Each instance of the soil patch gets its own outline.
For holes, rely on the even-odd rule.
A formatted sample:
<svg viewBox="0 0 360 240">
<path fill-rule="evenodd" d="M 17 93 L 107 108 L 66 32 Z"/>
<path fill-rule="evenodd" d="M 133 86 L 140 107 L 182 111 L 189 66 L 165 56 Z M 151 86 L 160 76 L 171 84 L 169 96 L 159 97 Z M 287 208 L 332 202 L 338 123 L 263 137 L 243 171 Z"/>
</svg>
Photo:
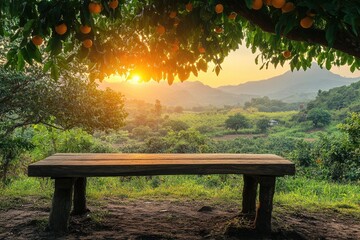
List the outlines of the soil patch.
<svg viewBox="0 0 360 240">
<path fill-rule="evenodd" d="M 100 201 L 90 202 L 89 207 L 91 212 L 86 215 L 78 217 L 74 216 L 71 219 L 69 233 L 64 237 L 56 237 L 46 230 L 50 201 L 42 199 L 37 199 L 0 211 L 0 239 L 115 239 L 153 240 L 172 239 L 257 239 L 360 239 L 360 220 L 353 216 L 340 214 L 336 212 L 299 212 L 285 209 L 280 206 L 274 206 L 273 223 L 273 233 L 269 236 L 259 236 L 252 229 L 253 216 L 239 215 L 239 208 L 235 205 L 219 204 L 189 200 L 147 200 L 141 199 L 131 200 L 112 197 Z M 33 203 L 39 201 L 37 205 Z"/>
</svg>

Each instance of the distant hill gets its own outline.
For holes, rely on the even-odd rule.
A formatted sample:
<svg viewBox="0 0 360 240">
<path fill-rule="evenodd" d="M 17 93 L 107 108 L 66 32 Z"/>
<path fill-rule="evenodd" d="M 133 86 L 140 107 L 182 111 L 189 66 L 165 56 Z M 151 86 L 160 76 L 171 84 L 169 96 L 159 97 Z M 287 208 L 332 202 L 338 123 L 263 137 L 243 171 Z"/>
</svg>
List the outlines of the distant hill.
<svg viewBox="0 0 360 240">
<path fill-rule="evenodd" d="M 242 94 L 266 96 L 272 99 L 282 100 L 286 102 L 294 102 L 307 101 L 315 98 L 318 90 L 328 90 L 332 88 L 350 84 L 360 79 L 358 78 L 346 78 L 331 72 L 325 69 L 322 69 L 314 63 L 310 69 L 291 72 L 290 71 L 278 76 L 264 80 L 248 82 L 246 83 L 233 86 L 224 86 L 217 88 L 223 91 L 233 94 Z"/>
<path fill-rule="evenodd" d="M 124 94 L 127 99 L 133 99 L 142 100 L 150 103 L 154 103 L 156 99 L 160 100 L 162 104 L 170 106 L 180 106 L 188 108 L 200 106 L 206 106 L 211 105 L 215 106 L 234 105 L 241 105 L 255 96 L 253 95 L 228 93 L 218 89 L 205 85 L 200 82 L 192 82 L 188 81 L 181 83 L 176 83 L 170 86 L 164 81 L 159 83 L 153 82 L 139 84 L 137 85 L 126 82 L 112 83 L 107 83 L 105 82 L 101 84 L 101 88 L 109 87 Z"/>
<path fill-rule="evenodd" d="M 352 84 L 348 86 L 343 86 L 331 89 L 328 91 L 323 91 L 319 92 L 315 100 L 308 102 L 308 109 L 311 108 L 318 107 L 330 110 L 338 110 L 342 109 L 345 112 L 360 112 L 360 81 Z"/>
<path fill-rule="evenodd" d="M 271 99 L 275 99 L 290 103 L 299 102 L 306 102 L 315 99 L 318 90 L 326 91 L 332 88 L 351 84 L 360 79 L 342 77 L 327 70 L 319 68 L 315 63 L 311 68 L 305 71 L 289 71 L 283 74 L 269 79 L 245 83 L 234 86 L 225 86 L 213 88 L 200 82 L 185 81 L 184 83 L 176 83 L 170 86 L 164 81 L 157 83 L 153 81 L 136 85 L 128 82 L 109 83 L 105 82 L 99 84 L 101 88 L 109 87 L 124 94 L 127 99 L 133 99 L 142 100 L 149 103 L 154 103 L 156 99 L 159 99 L 163 105 L 174 106 L 180 106 L 188 108 L 211 105 L 221 107 L 225 105 L 242 105 L 253 98 L 257 98 L 267 96 Z"/>
</svg>

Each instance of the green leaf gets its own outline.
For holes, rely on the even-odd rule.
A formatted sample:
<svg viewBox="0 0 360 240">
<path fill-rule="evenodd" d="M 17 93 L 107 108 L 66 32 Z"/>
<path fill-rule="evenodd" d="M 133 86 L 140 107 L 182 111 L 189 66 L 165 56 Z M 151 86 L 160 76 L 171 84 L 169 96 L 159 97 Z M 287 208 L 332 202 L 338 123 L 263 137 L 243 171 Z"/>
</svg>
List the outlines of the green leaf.
<svg viewBox="0 0 360 240">
<path fill-rule="evenodd" d="M 58 80 L 60 76 L 59 70 L 57 65 L 56 64 L 52 64 L 51 67 L 51 77 L 56 80 Z"/>
<path fill-rule="evenodd" d="M 35 21 L 36 20 L 32 19 L 30 20 L 24 25 L 23 30 L 23 35 L 24 37 L 28 37 L 29 36 L 32 29 L 33 25 Z"/>
<path fill-rule="evenodd" d="M 23 48 L 20 50 L 23 57 L 25 61 L 31 65 L 33 64 L 33 62 L 31 56 L 28 52 L 26 48 Z"/>
<path fill-rule="evenodd" d="M 44 73 L 48 72 L 48 70 L 52 67 L 53 63 L 53 60 L 50 60 L 44 64 L 43 71 Z"/>
<path fill-rule="evenodd" d="M 17 64 L 16 69 L 19 71 L 23 70 L 25 66 L 25 61 L 23 56 L 20 50 L 17 55 Z"/>
</svg>

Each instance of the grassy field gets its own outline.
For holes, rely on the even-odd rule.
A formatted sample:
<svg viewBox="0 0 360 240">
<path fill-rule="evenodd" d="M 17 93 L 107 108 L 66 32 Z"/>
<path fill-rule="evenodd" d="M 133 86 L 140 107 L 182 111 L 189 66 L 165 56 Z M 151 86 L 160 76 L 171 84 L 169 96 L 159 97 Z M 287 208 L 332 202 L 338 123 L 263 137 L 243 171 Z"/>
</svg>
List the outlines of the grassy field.
<svg viewBox="0 0 360 240">
<path fill-rule="evenodd" d="M 116 197 L 129 199 L 148 198 L 179 200 L 191 199 L 196 200 L 209 200 L 220 203 L 241 203 L 242 177 L 237 175 L 207 175 L 205 176 L 156 176 L 149 178 L 145 177 L 119 178 L 114 177 L 104 178 L 89 178 L 88 191 L 89 199 L 98 200 L 105 197 Z M 305 208 L 309 210 L 319 211 L 319 209 L 331 209 L 339 212 L 350 213 L 360 217 L 360 185 L 356 184 L 347 184 L 331 183 L 324 181 L 311 180 L 303 177 L 286 177 L 277 179 L 277 185 L 274 199 L 275 203 L 290 208 Z M 21 199 L 33 196 L 49 199 L 49 203 L 53 192 L 53 183 L 50 179 L 30 178 L 24 176 L 17 179 L 1 190 L 0 201 L 0 209 L 3 210 L 15 205 L 17 201 L 21 203 Z"/>
</svg>

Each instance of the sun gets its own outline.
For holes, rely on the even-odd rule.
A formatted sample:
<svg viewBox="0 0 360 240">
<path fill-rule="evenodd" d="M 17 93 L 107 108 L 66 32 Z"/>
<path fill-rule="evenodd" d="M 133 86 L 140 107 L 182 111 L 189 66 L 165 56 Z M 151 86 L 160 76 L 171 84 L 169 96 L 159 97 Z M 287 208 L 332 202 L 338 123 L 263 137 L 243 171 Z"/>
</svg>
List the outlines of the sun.
<svg viewBox="0 0 360 240">
<path fill-rule="evenodd" d="M 132 84 L 140 84 L 141 82 L 142 81 L 140 76 L 138 75 L 133 75 L 131 78 L 127 79 L 127 83 L 128 82 Z"/>
</svg>

